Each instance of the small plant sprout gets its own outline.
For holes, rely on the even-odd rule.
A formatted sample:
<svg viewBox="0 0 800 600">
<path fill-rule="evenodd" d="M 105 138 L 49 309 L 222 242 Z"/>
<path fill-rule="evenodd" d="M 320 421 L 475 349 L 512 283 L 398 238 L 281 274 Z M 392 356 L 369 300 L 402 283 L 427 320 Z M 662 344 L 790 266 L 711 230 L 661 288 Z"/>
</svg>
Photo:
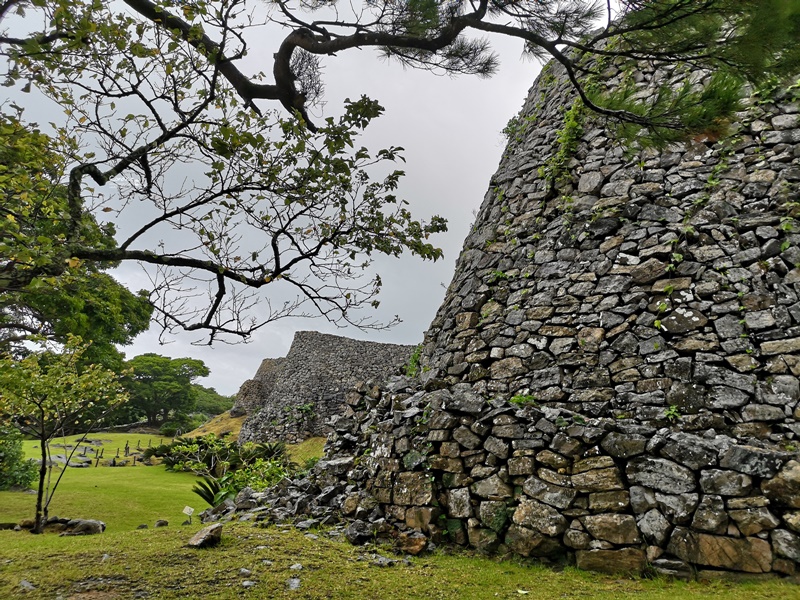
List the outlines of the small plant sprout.
<svg viewBox="0 0 800 600">
<path fill-rule="evenodd" d="M 530 394 L 519 394 L 510 398 L 509 403 L 522 407 L 527 406 L 537 406 L 537 400 L 535 396 Z"/>
<path fill-rule="evenodd" d="M 682 415 L 681 415 L 678 405 L 671 405 L 666 409 L 663 416 L 673 423 L 680 419 Z"/>
</svg>

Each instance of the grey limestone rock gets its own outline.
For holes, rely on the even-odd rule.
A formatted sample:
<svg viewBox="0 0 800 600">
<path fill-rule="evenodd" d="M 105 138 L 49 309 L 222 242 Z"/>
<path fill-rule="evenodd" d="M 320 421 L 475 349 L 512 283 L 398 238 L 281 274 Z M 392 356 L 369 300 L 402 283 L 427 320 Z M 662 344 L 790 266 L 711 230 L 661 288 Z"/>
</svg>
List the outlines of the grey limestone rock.
<svg viewBox="0 0 800 600">
<path fill-rule="evenodd" d="M 675 494 L 685 492 L 691 492 L 696 488 L 695 475 L 691 470 L 667 459 L 645 456 L 632 459 L 628 464 L 626 471 L 628 478 L 631 482 L 652 488 L 663 492 Z"/>
<path fill-rule="evenodd" d="M 192 548 L 206 548 L 215 546 L 220 544 L 223 527 L 222 523 L 213 523 L 197 532 L 188 542 L 187 545 Z"/>
</svg>

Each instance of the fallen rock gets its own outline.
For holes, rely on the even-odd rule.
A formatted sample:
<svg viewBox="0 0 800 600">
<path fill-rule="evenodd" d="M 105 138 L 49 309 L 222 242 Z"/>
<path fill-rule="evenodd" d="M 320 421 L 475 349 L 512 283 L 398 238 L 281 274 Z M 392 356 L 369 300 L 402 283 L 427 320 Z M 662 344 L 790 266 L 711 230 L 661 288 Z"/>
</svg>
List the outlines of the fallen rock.
<svg viewBox="0 0 800 600">
<path fill-rule="evenodd" d="M 356 520 L 347 527 L 345 531 L 345 536 L 351 544 L 360 545 L 370 541 L 374 536 L 374 528 L 372 524 L 361 520 Z"/>
<path fill-rule="evenodd" d="M 428 540 L 424 535 L 418 532 L 412 532 L 410 533 L 402 532 L 395 541 L 395 545 L 398 551 L 415 556 L 424 551 L 428 545 Z"/>
<path fill-rule="evenodd" d="M 99 534 L 105 531 L 106 527 L 104 522 L 97 520 L 91 520 L 75 519 L 70 521 L 66 524 L 67 530 L 60 534 L 60 536 L 68 536 L 91 535 Z"/>
<path fill-rule="evenodd" d="M 215 523 L 200 530 L 191 538 L 187 544 L 188 547 L 197 548 L 204 548 L 216 546 L 220 543 L 223 525 L 219 523 Z"/>
</svg>

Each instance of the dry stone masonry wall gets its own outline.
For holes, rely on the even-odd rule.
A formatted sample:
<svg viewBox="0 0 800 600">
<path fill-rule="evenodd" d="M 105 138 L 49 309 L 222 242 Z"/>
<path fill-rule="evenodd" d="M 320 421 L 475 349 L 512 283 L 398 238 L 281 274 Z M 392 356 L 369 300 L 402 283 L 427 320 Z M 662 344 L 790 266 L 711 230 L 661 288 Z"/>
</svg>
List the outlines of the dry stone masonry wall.
<svg viewBox="0 0 800 600">
<path fill-rule="evenodd" d="M 328 434 L 327 420 L 341 411 L 346 391 L 353 388 L 361 380 L 379 381 L 396 372 L 409 358 L 414 350 L 413 346 L 374 343 L 309 331 L 296 332 L 287 357 L 278 359 L 267 359 L 263 361 L 254 379 L 245 382 L 239 392 L 234 410 L 249 415 L 242 427 L 239 442 L 282 440 L 291 444 L 313 436 Z"/>
<path fill-rule="evenodd" d="M 512 139 L 460 257 L 447 296 L 424 340 L 422 388 L 396 381 L 378 401 L 365 394 L 350 397 L 352 410 L 338 423 L 331 450 L 359 455 L 349 476 L 362 479 L 388 519 L 436 539 L 445 538 L 485 550 L 509 550 L 525 556 L 575 559 L 579 566 L 591 569 L 641 571 L 648 564 L 661 573 L 687 576 L 706 569 L 793 574 L 800 559 L 800 463 L 796 461 L 800 390 L 800 238 L 795 217 L 800 166 L 800 113 L 790 91 L 754 100 L 721 141 L 711 135 L 659 151 L 627 152 L 601 123 L 582 116 L 561 73 L 553 66 L 539 78 L 511 132 Z M 609 73 L 609 79 L 635 78 L 646 94 L 649 77 L 671 77 L 671 73 Z"/>
<path fill-rule="evenodd" d="M 549 68 L 534 85 L 519 118 L 509 129 L 512 138 L 460 257 L 449 291 L 425 338 L 420 379 L 393 379 L 380 389 L 364 386 L 349 393 L 314 479 L 283 485 L 285 489 L 239 498 L 255 519 L 290 518 L 303 525 L 336 521 L 335 510 L 353 521 L 346 531 L 352 541 L 392 536 L 402 550 L 418 552 L 429 542 L 448 541 L 481 549 L 576 563 L 586 569 L 642 572 L 645 568 L 680 577 L 735 571 L 756 575 L 795 574 L 800 557 L 800 405 L 800 235 L 795 217 L 800 167 L 800 107 L 790 90 L 755 98 L 720 141 L 715 133 L 660 151 L 627 152 L 602 123 L 583 115 L 557 66 Z M 631 79 L 648 95 L 650 78 L 673 77 L 671 73 L 609 71 L 610 83 Z"/>
<path fill-rule="evenodd" d="M 237 417 L 257 412 L 263 405 L 272 392 L 276 379 L 284 364 L 286 358 L 265 358 L 253 378 L 244 382 L 237 393 L 235 403 L 231 410 L 231 416 Z"/>
</svg>

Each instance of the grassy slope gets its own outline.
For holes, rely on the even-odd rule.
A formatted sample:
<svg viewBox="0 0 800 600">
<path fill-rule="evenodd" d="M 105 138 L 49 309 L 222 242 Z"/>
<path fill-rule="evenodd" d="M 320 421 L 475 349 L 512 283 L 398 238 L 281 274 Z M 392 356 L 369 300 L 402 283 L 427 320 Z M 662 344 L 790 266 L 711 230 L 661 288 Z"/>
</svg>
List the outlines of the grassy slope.
<svg viewBox="0 0 800 600">
<path fill-rule="evenodd" d="M 326 441 L 326 437 L 317 437 L 307 439 L 299 444 L 287 446 L 287 452 L 291 460 L 300 465 L 304 465 L 307 460 L 314 458 L 320 458 L 323 454 L 323 448 Z"/>
<path fill-rule="evenodd" d="M 184 435 L 191 437 L 206 435 L 212 433 L 218 436 L 227 434 L 234 438 L 238 437 L 241 428 L 246 418 L 245 415 L 238 417 L 231 417 L 229 410 L 219 415 L 215 416 L 198 428 Z"/>
</svg>

